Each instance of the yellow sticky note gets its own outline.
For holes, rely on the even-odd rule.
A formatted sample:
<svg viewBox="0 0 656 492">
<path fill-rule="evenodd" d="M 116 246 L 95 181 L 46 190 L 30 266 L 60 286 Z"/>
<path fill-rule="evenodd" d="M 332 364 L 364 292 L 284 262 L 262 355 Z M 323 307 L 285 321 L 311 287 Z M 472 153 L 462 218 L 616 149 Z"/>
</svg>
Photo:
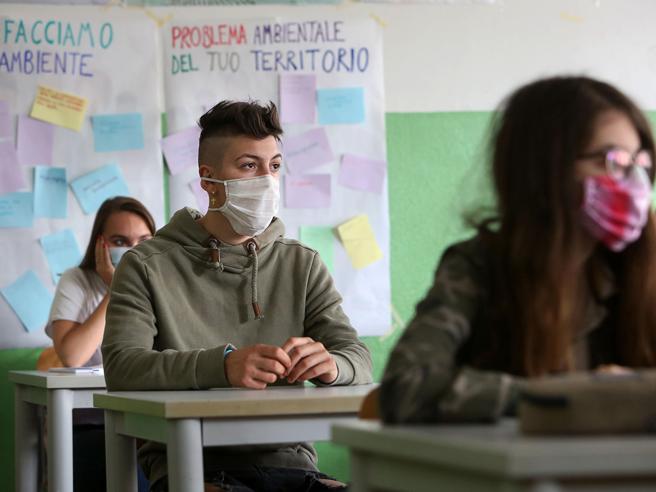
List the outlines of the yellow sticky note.
<svg viewBox="0 0 656 492">
<path fill-rule="evenodd" d="M 39 86 L 37 94 L 34 101 L 30 115 L 33 118 L 38 119 L 77 131 L 79 131 L 83 122 L 88 103 L 86 98 L 63 92 L 43 86 Z"/>
<path fill-rule="evenodd" d="M 363 268 L 381 259 L 383 255 L 378 245 L 367 215 L 359 215 L 337 227 L 338 234 L 349 256 L 354 268 L 359 269 Z"/>
</svg>

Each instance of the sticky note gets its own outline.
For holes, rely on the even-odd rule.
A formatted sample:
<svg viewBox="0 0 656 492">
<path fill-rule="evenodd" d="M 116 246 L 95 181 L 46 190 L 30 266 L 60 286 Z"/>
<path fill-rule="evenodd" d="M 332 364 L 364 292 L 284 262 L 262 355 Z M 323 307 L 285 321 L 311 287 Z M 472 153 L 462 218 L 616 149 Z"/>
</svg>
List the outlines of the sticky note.
<svg viewBox="0 0 656 492">
<path fill-rule="evenodd" d="M 28 228 L 33 226 L 33 193 L 29 192 L 16 192 L 7 194 L 0 195 L 0 228 Z"/>
<path fill-rule="evenodd" d="M 190 167 L 196 167 L 198 164 L 198 154 L 200 131 L 199 126 L 193 126 L 162 139 L 162 148 L 169 170 L 172 175 L 176 175 Z"/>
<path fill-rule="evenodd" d="M 129 191 L 119 166 L 115 164 L 108 164 L 76 179 L 71 182 L 71 186 L 85 214 L 90 214 L 95 212 L 106 199 L 116 196 L 129 196 Z"/>
<path fill-rule="evenodd" d="M 9 102 L 5 100 L 0 100 L 0 138 L 13 138 L 12 119 L 10 109 Z"/>
<path fill-rule="evenodd" d="M 61 276 L 66 270 L 80 264 L 82 257 L 77 241 L 73 233 L 69 228 L 40 238 L 40 242 L 48 263 L 53 281 L 56 284 Z"/>
<path fill-rule="evenodd" d="M 367 215 L 359 215 L 337 227 L 337 231 L 341 241 L 346 250 L 354 268 L 361 269 L 383 258 L 382 252 L 378 245 Z"/>
<path fill-rule="evenodd" d="M 43 86 L 38 86 L 38 90 L 32 108 L 30 115 L 31 117 L 73 130 L 80 131 L 85 115 L 88 103 L 86 98 L 77 96 L 73 94 L 60 91 Z"/>
<path fill-rule="evenodd" d="M 0 141 L 0 194 L 8 193 L 16 191 L 27 186 L 24 176 L 24 170 L 19 166 L 18 157 L 12 141 Z"/>
<path fill-rule="evenodd" d="M 39 166 L 34 167 L 34 217 L 61 218 L 67 218 L 67 188 L 66 168 Z"/>
<path fill-rule="evenodd" d="M 209 205 L 209 198 L 207 193 L 202 188 L 200 183 L 200 179 L 193 179 L 189 184 L 191 189 L 194 194 L 199 211 L 202 213 L 206 213 Z"/>
<path fill-rule="evenodd" d="M 340 185 L 359 190 L 381 194 L 386 172 L 386 162 L 350 154 L 343 154 L 338 180 Z"/>
<path fill-rule="evenodd" d="M 311 124 L 315 122 L 316 92 L 316 75 L 305 75 L 287 74 L 281 73 L 279 81 L 281 119 L 282 123 L 302 123 Z"/>
<path fill-rule="evenodd" d="M 47 165 L 51 165 L 53 152 L 54 138 L 54 131 L 55 127 L 51 125 L 24 115 L 20 115 L 18 119 L 17 146 L 17 150 L 19 161 L 23 166 Z"/>
<path fill-rule="evenodd" d="M 97 152 L 110 152 L 115 151 L 138 150 L 144 148 L 144 142 L 143 119 L 141 113 L 127 113 L 123 114 L 113 114 L 95 115 L 91 117 L 94 137 L 94 150 Z"/>
<path fill-rule="evenodd" d="M 319 123 L 323 125 L 330 124 L 356 124 L 363 123 L 365 119 L 364 88 L 360 87 L 352 88 L 320 89 L 317 92 L 317 98 L 319 117 Z"/>
<path fill-rule="evenodd" d="M 329 208 L 331 203 L 331 175 L 327 174 L 309 174 L 307 175 L 286 175 L 284 178 L 285 206 L 288 208 Z"/>
<path fill-rule="evenodd" d="M 31 332 L 43 328 L 47 322 L 50 308 L 53 298 L 51 294 L 32 270 L 28 271 L 11 284 L 1 289 L 0 292 L 15 312 L 27 330 Z"/>
<path fill-rule="evenodd" d="M 316 250 L 319 254 L 322 260 L 330 272 L 333 273 L 334 257 L 334 234 L 331 227 L 315 226 L 302 226 L 300 229 L 300 241 L 311 248 Z"/>
<path fill-rule="evenodd" d="M 287 167 L 292 174 L 301 174 L 334 160 L 334 156 L 325 129 L 319 127 L 295 136 L 288 137 L 283 144 L 283 158 Z"/>
</svg>

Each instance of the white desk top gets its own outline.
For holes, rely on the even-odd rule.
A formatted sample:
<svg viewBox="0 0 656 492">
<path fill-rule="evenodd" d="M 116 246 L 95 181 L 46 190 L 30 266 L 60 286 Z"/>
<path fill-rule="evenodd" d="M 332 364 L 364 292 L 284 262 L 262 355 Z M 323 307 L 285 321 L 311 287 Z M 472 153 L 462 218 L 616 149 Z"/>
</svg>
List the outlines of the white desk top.
<svg viewBox="0 0 656 492">
<path fill-rule="evenodd" d="M 656 476 L 656 435 L 579 436 L 547 437 L 524 436 L 519 433 L 516 419 L 507 419 L 495 425 L 384 426 L 378 422 L 364 421 L 335 425 L 332 434 L 333 441 L 358 451 L 458 469 L 519 478 L 528 478 L 542 475 L 581 476 L 592 473 L 618 476 L 627 473 L 635 474 L 644 472 L 646 476 Z"/>
<path fill-rule="evenodd" d="M 164 418 L 191 418 L 195 417 L 222 418 L 321 414 L 348 413 L 353 414 L 357 412 L 364 397 L 376 385 L 360 385 L 362 386 L 269 388 L 262 390 L 237 389 L 233 388 L 191 391 L 149 391 L 115 392 L 94 395 L 94 407 L 129 412 Z"/>
<path fill-rule="evenodd" d="M 15 383 L 41 388 L 52 389 L 105 389 L 106 385 L 105 380 L 103 375 L 89 374 L 74 374 L 58 373 L 43 371 L 9 371 L 9 380 Z"/>
</svg>

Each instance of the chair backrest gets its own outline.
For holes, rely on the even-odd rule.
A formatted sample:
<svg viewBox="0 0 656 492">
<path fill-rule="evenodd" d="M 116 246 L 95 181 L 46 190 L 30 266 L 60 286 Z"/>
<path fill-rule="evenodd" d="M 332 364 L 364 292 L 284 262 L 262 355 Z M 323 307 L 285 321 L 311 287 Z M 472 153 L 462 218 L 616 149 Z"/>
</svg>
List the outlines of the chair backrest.
<svg viewBox="0 0 656 492">
<path fill-rule="evenodd" d="M 55 351 L 54 347 L 46 347 L 41 353 L 37 361 L 36 365 L 36 369 L 40 371 L 46 371 L 53 367 L 64 367 L 64 365 L 60 359 Z"/>
<path fill-rule="evenodd" d="M 358 418 L 366 420 L 379 420 L 380 416 L 379 403 L 380 387 L 378 386 L 372 390 L 366 395 L 361 404 L 360 409 L 358 413 Z"/>
</svg>

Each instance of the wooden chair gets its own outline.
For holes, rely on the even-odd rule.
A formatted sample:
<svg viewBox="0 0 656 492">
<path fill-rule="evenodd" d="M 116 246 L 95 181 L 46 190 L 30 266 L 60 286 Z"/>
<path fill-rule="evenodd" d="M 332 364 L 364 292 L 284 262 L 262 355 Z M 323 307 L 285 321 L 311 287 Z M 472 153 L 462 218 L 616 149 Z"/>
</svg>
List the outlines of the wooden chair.
<svg viewBox="0 0 656 492">
<path fill-rule="evenodd" d="M 358 418 L 365 420 L 379 420 L 380 418 L 379 402 L 380 392 L 380 386 L 379 386 L 369 392 L 365 397 L 362 402 L 358 414 Z"/>
<path fill-rule="evenodd" d="M 64 367 L 64 365 L 56 353 L 54 347 L 46 347 L 41 353 L 37 361 L 36 365 L 36 369 L 40 371 L 46 371 L 53 367 Z"/>
</svg>

